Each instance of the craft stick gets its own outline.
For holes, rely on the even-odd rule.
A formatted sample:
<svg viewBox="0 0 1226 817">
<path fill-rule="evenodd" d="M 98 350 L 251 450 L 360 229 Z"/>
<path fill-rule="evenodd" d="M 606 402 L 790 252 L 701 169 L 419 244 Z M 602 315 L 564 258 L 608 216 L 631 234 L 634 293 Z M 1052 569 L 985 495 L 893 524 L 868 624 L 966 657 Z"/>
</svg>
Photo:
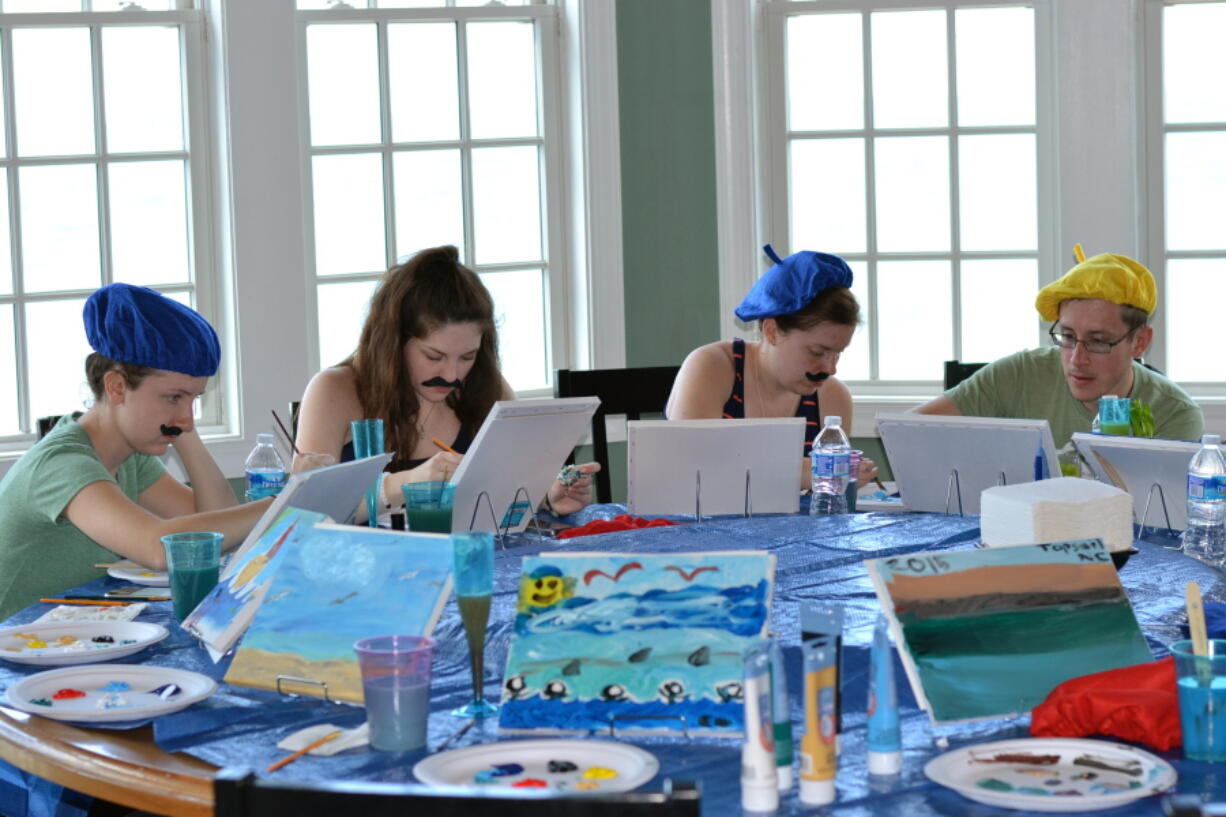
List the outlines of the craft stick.
<svg viewBox="0 0 1226 817">
<path fill-rule="evenodd" d="M 39 601 L 44 603 L 67 604 L 85 605 L 94 606 L 128 606 L 131 602 L 121 601 L 102 601 L 84 600 L 60 598 L 40 598 Z"/>
<path fill-rule="evenodd" d="M 454 454 L 462 456 L 460 453 L 450 446 L 437 438 L 431 438 L 431 441 L 438 447 L 444 451 Z"/>
<path fill-rule="evenodd" d="M 1198 656 L 1208 656 L 1209 652 L 1203 602 L 1199 586 L 1196 581 L 1189 581 L 1186 586 L 1185 593 L 1188 622 L 1194 654 Z"/>
<path fill-rule="evenodd" d="M 295 455 L 301 455 L 301 451 L 297 447 L 292 436 L 291 436 L 275 410 L 270 410 L 274 419 L 287 442 Z"/>
<path fill-rule="evenodd" d="M 1075 242 L 1073 249 L 1075 260 L 1078 263 L 1084 262 L 1086 257 L 1081 244 Z"/>
<path fill-rule="evenodd" d="M 269 765 L 266 769 L 267 772 L 274 772 L 294 761 L 313 750 L 334 739 L 342 735 L 343 730 L 337 730 L 323 737 L 285 757 Z"/>
<path fill-rule="evenodd" d="M 130 561 L 121 561 L 119 562 L 96 563 L 92 566 L 99 569 L 119 568 L 126 569 L 141 569 L 145 567 Z"/>
</svg>

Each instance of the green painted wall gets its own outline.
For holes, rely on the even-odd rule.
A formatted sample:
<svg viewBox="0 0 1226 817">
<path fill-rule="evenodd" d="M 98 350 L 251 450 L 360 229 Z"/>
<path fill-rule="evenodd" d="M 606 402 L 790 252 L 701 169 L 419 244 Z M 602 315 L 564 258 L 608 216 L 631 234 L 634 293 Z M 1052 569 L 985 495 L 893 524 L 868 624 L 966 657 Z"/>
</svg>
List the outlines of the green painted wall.
<svg viewBox="0 0 1226 817">
<path fill-rule="evenodd" d="M 719 338 L 718 272 L 711 19 L 710 0 L 617 0 L 617 36 L 622 188 L 626 341 L 626 366 L 677 365 L 691 349 Z"/>
</svg>

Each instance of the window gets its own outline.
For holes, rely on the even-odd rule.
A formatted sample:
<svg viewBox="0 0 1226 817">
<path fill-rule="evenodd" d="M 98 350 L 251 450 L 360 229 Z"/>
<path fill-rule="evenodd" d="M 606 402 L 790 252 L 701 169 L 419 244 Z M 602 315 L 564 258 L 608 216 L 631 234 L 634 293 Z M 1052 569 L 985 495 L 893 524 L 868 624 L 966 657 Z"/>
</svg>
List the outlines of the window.
<svg viewBox="0 0 1226 817">
<path fill-rule="evenodd" d="M 558 250 L 560 205 L 556 123 L 558 59 L 550 32 L 558 24 L 551 6 L 497 7 L 459 1 L 447 8 L 386 8 L 427 3 L 379 2 L 380 9 L 300 11 L 306 65 L 303 79 L 308 121 L 308 168 L 320 366 L 335 365 L 354 349 L 371 292 L 387 267 L 424 247 L 455 244 L 463 261 L 480 275 L 495 299 L 503 373 L 520 393 L 548 387 L 554 357 L 551 324 L 564 287 Z M 319 8 L 321 2 L 299 2 L 299 9 Z"/>
<path fill-rule="evenodd" d="M 89 351 L 81 321 L 82 304 L 91 291 L 113 280 L 151 286 L 210 315 L 212 283 L 198 272 L 209 269 L 203 196 L 205 168 L 194 146 L 201 144 L 201 124 L 190 116 L 187 100 L 199 92 L 201 24 L 199 11 L 173 11 L 170 0 L 142 4 L 151 12 L 117 0 L 1 0 L 0 5 L 0 70 L 4 77 L 0 123 L 0 396 L 0 441 L 29 440 L 38 417 L 81 409 L 88 394 L 81 365 Z M 221 409 L 214 389 L 200 408 L 205 420 L 217 420 Z"/>
<path fill-rule="evenodd" d="M 1226 34 L 1226 2 L 1149 4 L 1146 26 L 1160 60 L 1161 83 L 1151 83 L 1149 157 L 1151 197 L 1154 207 L 1148 220 L 1152 262 L 1159 279 L 1165 336 L 1165 371 L 1177 381 L 1204 383 L 1223 380 L 1222 367 L 1211 340 L 1226 292 L 1226 237 L 1222 225 L 1222 203 L 1226 198 L 1226 101 L 1219 82 L 1226 68 L 1226 56 L 1218 46 Z"/>
<path fill-rule="evenodd" d="M 840 376 L 851 381 L 939 381 L 943 359 L 987 361 L 1039 343 L 1039 324 L 1031 304 L 1040 280 L 1040 205 L 1046 170 L 1036 76 L 1036 10 L 1033 4 L 891 3 L 887 9 L 862 2 L 767 3 L 768 154 L 767 235 L 790 250 L 815 249 L 842 255 L 852 267 L 865 322 L 839 364 Z"/>
</svg>

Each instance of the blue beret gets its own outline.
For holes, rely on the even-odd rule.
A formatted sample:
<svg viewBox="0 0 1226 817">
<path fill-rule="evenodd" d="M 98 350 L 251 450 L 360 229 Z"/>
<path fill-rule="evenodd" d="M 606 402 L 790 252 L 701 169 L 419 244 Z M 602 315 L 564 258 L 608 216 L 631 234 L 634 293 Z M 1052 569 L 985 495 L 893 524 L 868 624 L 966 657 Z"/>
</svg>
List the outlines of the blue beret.
<svg viewBox="0 0 1226 817">
<path fill-rule="evenodd" d="M 196 377 L 211 376 L 218 370 L 220 355 L 219 341 L 213 327 L 194 310 L 152 289 L 115 282 L 99 289 L 86 300 L 83 315 L 88 342 L 95 351 L 118 362 L 181 373 Z"/>
<path fill-rule="evenodd" d="M 834 255 L 812 251 L 800 251 L 781 260 L 768 243 L 763 250 L 776 264 L 760 277 L 735 311 L 736 317 L 745 322 L 794 313 L 801 309 L 826 289 L 837 286 L 849 288 L 852 284 L 852 271 L 843 259 Z"/>
</svg>

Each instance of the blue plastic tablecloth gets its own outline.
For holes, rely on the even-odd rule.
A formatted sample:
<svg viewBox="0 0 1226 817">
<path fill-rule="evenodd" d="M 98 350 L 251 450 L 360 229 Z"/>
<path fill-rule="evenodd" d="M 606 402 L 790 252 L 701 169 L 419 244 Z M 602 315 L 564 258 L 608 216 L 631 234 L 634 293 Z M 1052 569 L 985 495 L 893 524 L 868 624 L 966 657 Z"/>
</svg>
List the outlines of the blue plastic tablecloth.
<svg viewBox="0 0 1226 817">
<path fill-rule="evenodd" d="M 904 753 L 903 773 L 894 779 L 869 781 L 864 750 L 868 649 L 879 605 L 862 563 L 864 559 L 922 551 L 972 547 L 979 537 L 978 518 L 921 514 L 858 514 L 838 517 L 776 517 L 719 520 L 556 541 L 533 536 L 512 537 L 497 556 L 495 592 L 487 645 L 486 695 L 497 700 L 508 647 L 522 556 L 551 551 L 676 552 L 703 550 L 770 550 L 778 557 L 772 627 L 784 640 L 794 723 L 801 724 L 798 602 L 815 599 L 840 603 L 846 612 L 843 737 L 838 778 L 838 802 L 821 813 L 838 815 L 977 815 L 1006 812 L 974 803 L 928 781 L 921 770 L 928 759 L 940 753 L 926 715 L 918 710 L 899 667 Z M 166 751 L 183 751 L 217 765 L 262 769 L 286 753 L 274 746 L 284 736 L 311 724 L 327 722 L 350 726 L 363 722 L 363 709 L 224 685 L 212 698 L 154 722 L 154 739 Z M 358 749 L 327 758 L 305 757 L 274 774 L 281 780 L 359 780 L 412 783 L 412 764 L 441 746 L 457 747 L 498 739 L 495 723 L 481 723 L 458 735 L 465 722 L 448 713 L 467 699 L 470 689 L 467 650 L 457 610 L 451 600 L 435 631 L 439 646 L 435 662 L 428 749 L 399 755 Z M 1206 598 L 1226 600 L 1224 575 L 1161 545 L 1144 542 L 1120 574 L 1156 658 L 1165 654 L 1183 622 L 1183 586 L 1196 578 Z M 655 752 L 661 763 L 659 777 L 646 786 L 658 788 L 663 777 L 702 780 L 704 815 L 740 815 L 739 743 L 725 739 L 635 739 L 631 742 Z M 196 670 L 220 679 L 226 664 L 214 665 L 172 621 L 169 603 L 154 603 L 141 618 L 171 626 L 171 638 L 127 660 Z M 1027 718 L 942 728 L 938 732 L 953 745 L 1027 735 Z M 1180 772 L 1179 790 L 1226 800 L 1226 777 L 1213 766 L 1170 757 Z M 1110 812 L 1121 817 L 1161 813 L 1155 797 Z M 38 669 L 5 664 L 0 665 L 0 687 Z M 48 605 L 35 605 L 10 619 L 9 624 L 25 623 L 44 612 Z M 782 800 L 780 814 L 805 814 L 793 791 Z M 622 512 L 619 506 L 588 508 L 578 522 Z M 0 813 L 10 814 L 4 776 L 0 769 Z M 116 584 L 107 578 L 89 585 L 91 589 Z M 78 814 L 62 808 L 47 814 Z"/>
</svg>

